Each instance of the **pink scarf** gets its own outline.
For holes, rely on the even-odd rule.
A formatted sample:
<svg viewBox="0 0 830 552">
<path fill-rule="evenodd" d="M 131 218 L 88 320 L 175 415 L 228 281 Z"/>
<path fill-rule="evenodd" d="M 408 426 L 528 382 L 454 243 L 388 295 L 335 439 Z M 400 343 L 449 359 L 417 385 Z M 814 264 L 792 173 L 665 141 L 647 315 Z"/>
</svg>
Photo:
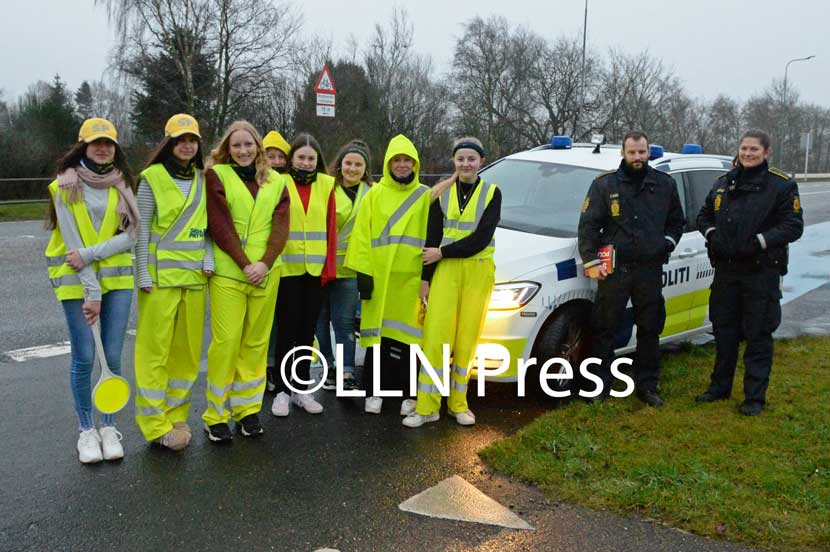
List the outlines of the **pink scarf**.
<svg viewBox="0 0 830 552">
<path fill-rule="evenodd" d="M 74 203 L 83 199 L 83 192 L 84 184 L 96 189 L 103 189 L 115 186 L 120 195 L 116 211 L 120 217 L 119 229 L 128 231 L 131 237 L 137 237 L 140 226 L 140 218 L 136 200 L 131 188 L 126 183 L 120 170 L 115 169 L 105 174 L 97 174 L 81 164 L 73 168 L 68 169 L 57 176 L 59 188 L 67 193 L 67 203 Z"/>
</svg>

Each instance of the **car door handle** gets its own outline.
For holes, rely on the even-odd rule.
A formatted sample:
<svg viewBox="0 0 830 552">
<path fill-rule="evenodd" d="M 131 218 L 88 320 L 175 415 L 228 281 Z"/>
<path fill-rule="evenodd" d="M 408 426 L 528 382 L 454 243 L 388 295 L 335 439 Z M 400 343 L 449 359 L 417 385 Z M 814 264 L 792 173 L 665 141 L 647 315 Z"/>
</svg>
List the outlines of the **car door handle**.
<svg viewBox="0 0 830 552">
<path fill-rule="evenodd" d="M 687 258 L 692 257 L 698 254 L 701 250 L 698 250 L 687 248 L 678 253 L 678 257 L 681 258 Z"/>
</svg>

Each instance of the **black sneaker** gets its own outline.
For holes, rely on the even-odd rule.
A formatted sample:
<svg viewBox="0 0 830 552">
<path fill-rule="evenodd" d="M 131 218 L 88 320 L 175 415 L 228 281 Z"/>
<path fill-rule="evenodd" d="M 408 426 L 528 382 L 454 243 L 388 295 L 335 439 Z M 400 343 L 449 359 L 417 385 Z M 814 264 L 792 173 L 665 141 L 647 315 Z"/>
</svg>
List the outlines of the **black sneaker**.
<svg viewBox="0 0 830 552">
<path fill-rule="evenodd" d="M 345 391 L 360 390 L 360 385 L 357 380 L 353 375 L 352 377 L 348 377 L 344 378 L 343 383 L 343 388 Z"/>
<path fill-rule="evenodd" d="M 248 437 L 256 437 L 262 435 L 264 432 L 257 413 L 253 413 L 241 419 L 238 423 L 238 427 L 243 436 Z"/>
<path fill-rule="evenodd" d="M 217 443 L 232 441 L 233 436 L 229 426 L 227 423 L 218 423 L 209 426 L 205 424 L 204 428 L 210 441 Z"/>
<path fill-rule="evenodd" d="M 764 404 L 760 402 L 754 401 L 745 401 L 740 408 L 740 413 L 747 416 L 755 416 L 760 415 L 764 408 Z"/>
<path fill-rule="evenodd" d="M 725 400 L 729 398 L 729 394 L 722 394 L 716 393 L 712 390 L 708 390 L 695 398 L 696 402 L 702 402 L 707 403 Z"/>
<path fill-rule="evenodd" d="M 331 391 L 336 389 L 336 377 L 332 375 L 329 375 L 326 379 L 322 386 L 322 389 Z"/>
<path fill-rule="evenodd" d="M 637 390 L 637 396 L 640 400 L 642 402 L 649 406 L 654 407 L 658 407 L 664 404 L 663 400 L 660 398 L 656 391 L 648 390 Z"/>
</svg>

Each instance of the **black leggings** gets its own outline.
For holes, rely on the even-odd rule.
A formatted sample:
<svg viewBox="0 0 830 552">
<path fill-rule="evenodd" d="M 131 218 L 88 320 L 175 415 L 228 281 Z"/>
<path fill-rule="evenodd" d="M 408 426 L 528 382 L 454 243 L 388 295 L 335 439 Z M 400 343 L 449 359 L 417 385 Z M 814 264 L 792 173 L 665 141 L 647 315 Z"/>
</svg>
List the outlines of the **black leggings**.
<svg viewBox="0 0 830 552">
<path fill-rule="evenodd" d="M 276 393 L 283 392 L 291 394 L 279 369 L 283 359 L 295 346 L 313 346 L 314 335 L 321 306 L 323 291 L 320 278 L 307 273 L 299 276 L 286 276 L 281 278 L 276 305 L 277 337 L 274 364 L 274 382 L 276 386 Z M 309 381 L 310 361 L 302 361 L 297 366 L 297 374 L 299 378 Z M 291 361 L 286 362 L 285 379 L 291 378 Z M 308 387 L 291 379 L 291 385 L 296 389 L 300 390 Z M 300 355 L 311 356 L 309 352 L 304 352 Z"/>
<path fill-rule="evenodd" d="M 409 362 L 410 348 L 407 344 L 382 336 L 380 346 L 380 374 L 382 390 L 404 390 L 404 398 L 409 397 Z M 372 348 L 366 349 L 362 379 L 362 385 L 367 397 L 372 396 L 372 389 L 374 377 Z"/>
</svg>

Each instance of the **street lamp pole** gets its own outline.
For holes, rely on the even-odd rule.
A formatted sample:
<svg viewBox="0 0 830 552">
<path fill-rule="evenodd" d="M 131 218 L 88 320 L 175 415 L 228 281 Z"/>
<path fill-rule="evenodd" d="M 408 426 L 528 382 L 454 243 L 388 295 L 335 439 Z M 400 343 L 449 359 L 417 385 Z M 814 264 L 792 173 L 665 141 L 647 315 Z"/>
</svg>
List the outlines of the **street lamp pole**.
<svg viewBox="0 0 830 552">
<path fill-rule="evenodd" d="M 806 57 L 791 59 L 785 65 L 785 69 L 783 87 L 783 100 L 784 106 L 785 126 L 789 110 L 789 103 L 787 98 L 788 70 L 791 63 L 802 61 L 806 61 L 815 58 L 815 55 L 811 55 Z M 783 131 L 779 143 L 779 155 L 778 162 L 783 164 L 784 147 L 785 139 L 785 134 Z"/>
<path fill-rule="evenodd" d="M 586 71 L 586 50 L 587 28 L 588 6 L 588 0 L 585 0 L 584 18 L 582 51 L 581 72 L 581 85 L 579 114 L 578 116 L 583 114 L 585 106 L 585 93 Z M 575 117 L 573 133 L 576 140 L 578 136 L 577 129 L 577 118 Z"/>
</svg>

